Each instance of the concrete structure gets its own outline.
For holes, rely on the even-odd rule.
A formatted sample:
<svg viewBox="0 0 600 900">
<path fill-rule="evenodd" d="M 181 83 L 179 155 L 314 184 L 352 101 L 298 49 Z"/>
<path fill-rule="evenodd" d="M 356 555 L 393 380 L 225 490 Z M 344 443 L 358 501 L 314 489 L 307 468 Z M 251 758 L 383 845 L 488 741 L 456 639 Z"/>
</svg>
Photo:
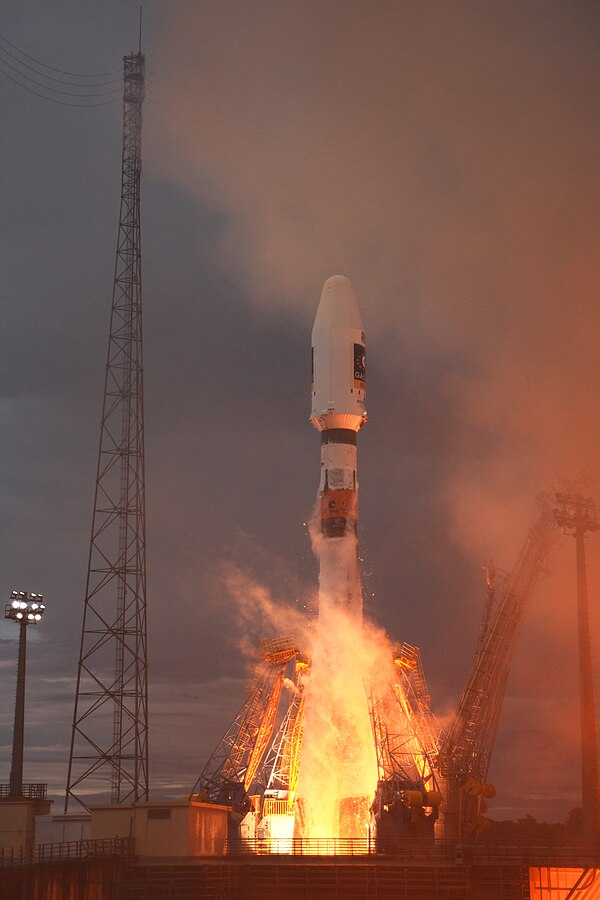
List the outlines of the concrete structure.
<svg viewBox="0 0 600 900">
<path fill-rule="evenodd" d="M 87 840 L 91 838 L 91 815 L 86 813 L 67 815 L 38 815 L 35 819 L 35 845 Z"/>
<path fill-rule="evenodd" d="M 92 824 L 91 836 L 93 840 L 107 838 L 131 836 L 135 838 L 136 855 L 140 857 L 192 857 L 224 855 L 230 808 L 192 800 L 122 804 L 117 805 L 109 804 L 91 806 Z"/>
<path fill-rule="evenodd" d="M 51 802 L 46 800 L 7 797 L 0 800 L 0 847 L 17 847 L 33 845 L 34 840 L 36 815 L 50 812 Z"/>
</svg>

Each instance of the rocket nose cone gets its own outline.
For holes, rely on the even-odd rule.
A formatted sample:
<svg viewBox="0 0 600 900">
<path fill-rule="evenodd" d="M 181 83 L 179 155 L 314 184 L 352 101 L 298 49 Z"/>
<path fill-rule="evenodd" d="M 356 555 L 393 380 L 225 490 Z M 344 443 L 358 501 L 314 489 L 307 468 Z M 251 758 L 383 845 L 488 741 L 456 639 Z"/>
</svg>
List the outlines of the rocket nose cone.
<svg viewBox="0 0 600 900">
<path fill-rule="evenodd" d="M 363 331 L 363 325 L 358 303 L 351 282 L 346 276 L 334 275 L 327 279 L 324 283 L 314 325 L 315 329 L 328 328 L 334 325 L 342 325 Z"/>
</svg>

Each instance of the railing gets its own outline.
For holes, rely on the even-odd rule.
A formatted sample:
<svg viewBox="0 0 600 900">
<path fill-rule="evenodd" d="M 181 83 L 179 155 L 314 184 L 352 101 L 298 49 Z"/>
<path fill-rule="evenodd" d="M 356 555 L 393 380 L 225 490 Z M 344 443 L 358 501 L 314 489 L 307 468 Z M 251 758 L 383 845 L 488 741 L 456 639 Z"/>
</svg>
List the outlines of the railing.
<svg viewBox="0 0 600 900">
<path fill-rule="evenodd" d="M 22 794 L 17 799 L 23 798 L 28 799 L 42 800 L 46 799 L 47 791 L 47 783 L 29 783 L 22 785 Z M 0 799 L 5 799 L 10 797 L 10 784 L 2 783 L 0 786 Z"/>
<path fill-rule="evenodd" d="M 569 841 L 552 841 L 545 843 L 495 843 L 475 844 L 465 847 L 461 851 L 465 864 L 497 864 L 505 861 L 514 865 L 564 867 L 600 867 L 600 846 L 583 842 Z"/>
<path fill-rule="evenodd" d="M 377 842 L 374 837 L 349 839 L 270 838 L 228 841 L 226 847 L 227 855 L 329 857 L 358 857 L 363 856 L 391 858 L 408 863 L 451 865 L 513 865 L 517 866 L 600 867 L 600 848 L 578 842 L 563 842 L 539 844 L 516 843 L 476 843 L 464 845 L 438 839 L 434 841 L 409 839 L 385 843 Z"/>
<path fill-rule="evenodd" d="M 375 844 L 367 839 L 350 839 L 334 838 L 330 839 L 296 838 L 257 838 L 249 840 L 227 841 L 226 852 L 231 855 L 247 854 L 266 855 L 319 856 L 363 856 L 375 852 Z"/>
<path fill-rule="evenodd" d="M 133 857 L 135 849 L 133 837 L 92 840 L 87 840 L 14 847 L 0 848 L 0 867 L 19 865 L 29 865 L 62 860 L 77 860 L 93 857 Z"/>
</svg>

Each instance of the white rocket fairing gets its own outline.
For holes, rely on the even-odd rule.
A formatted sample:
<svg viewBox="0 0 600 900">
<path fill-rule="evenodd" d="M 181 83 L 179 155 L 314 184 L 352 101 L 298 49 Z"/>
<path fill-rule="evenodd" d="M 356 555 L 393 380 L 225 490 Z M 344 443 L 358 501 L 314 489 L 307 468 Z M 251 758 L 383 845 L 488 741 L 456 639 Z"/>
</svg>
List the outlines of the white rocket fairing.
<svg viewBox="0 0 600 900">
<path fill-rule="evenodd" d="M 356 535 L 358 517 L 357 488 L 357 433 L 367 420 L 365 401 L 365 338 L 361 316 L 351 283 L 345 276 L 333 276 L 324 283 L 312 333 L 312 398 L 311 423 L 321 434 L 320 519 L 323 539 L 320 549 L 320 609 L 324 604 L 345 609 L 361 614 L 362 602 L 358 569 Z"/>
</svg>

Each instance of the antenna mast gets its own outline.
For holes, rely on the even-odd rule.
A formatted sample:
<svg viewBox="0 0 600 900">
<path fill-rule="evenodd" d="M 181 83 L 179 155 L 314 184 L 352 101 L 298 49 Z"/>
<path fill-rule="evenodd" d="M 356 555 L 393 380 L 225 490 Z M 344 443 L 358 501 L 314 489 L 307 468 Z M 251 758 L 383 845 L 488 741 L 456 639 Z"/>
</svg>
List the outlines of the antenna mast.
<svg viewBox="0 0 600 900">
<path fill-rule="evenodd" d="M 576 547 L 578 639 L 579 659 L 579 683 L 582 794 L 583 839 L 597 846 L 600 841 L 600 767 L 598 751 L 593 676 L 591 639 L 589 615 L 585 550 L 585 539 L 587 534 L 598 530 L 599 525 L 593 500 L 580 494 L 558 493 L 556 497 L 557 507 L 554 512 L 557 523 L 566 533 L 574 535 Z"/>
<path fill-rule="evenodd" d="M 121 201 L 110 328 L 87 581 L 64 812 L 72 798 L 83 806 L 110 789 L 111 803 L 148 800 L 148 738 L 145 505 L 140 208 L 141 136 L 145 57 L 141 52 L 124 57 L 124 111 Z"/>
</svg>

